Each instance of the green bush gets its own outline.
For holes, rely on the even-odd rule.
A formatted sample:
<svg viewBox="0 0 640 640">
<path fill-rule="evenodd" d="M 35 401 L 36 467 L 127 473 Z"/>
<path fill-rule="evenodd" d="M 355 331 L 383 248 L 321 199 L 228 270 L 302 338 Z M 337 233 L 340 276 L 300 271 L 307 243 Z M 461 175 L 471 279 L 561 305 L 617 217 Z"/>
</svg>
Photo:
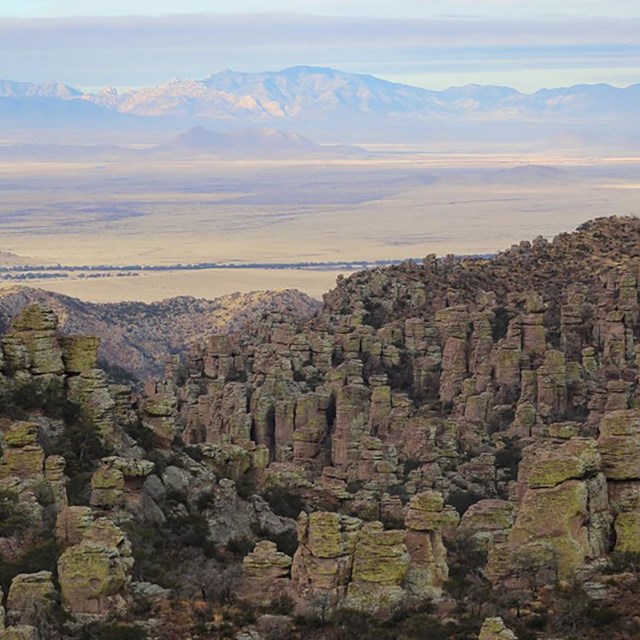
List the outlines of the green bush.
<svg viewBox="0 0 640 640">
<path fill-rule="evenodd" d="M 235 480 L 236 490 L 239 496 L 244 499 L 248 499 L 257 492 L 257 481 L 255 475 L 252 471 L 248 471 Z"/>
<path fill-rule="evenodd" d="M 100 358 L 98 361 L 98 367 L 104 371 L 112 382 L 133 387 L 140 385 L 140 380 L 135 374 L 119 365 L 112 363 Z"/>
<path fill-rule="evenodd" d="M 274 487 L 267 490 L 263 496 L 269 505 L 270 509 L 278 516 L 296 519 L 302 511 L 309 512 L 309 507 L 299 494 L 294 493 L 281 487 Z"/>
<path fill-rule="evenodd" d="M 522 458 L 521 448 L 518 444 L 517 438 L 512 437 L 504 439 L 504 447 L 497 452 L 495 458 L 496 468 L 505 470 L 505 480 L 516 480 L 518 475 L 519 465 Z"/>
<path fill-rule="evenodd" d="M 28 509 L 19 502 L 19 497 L 17 493 L 7 490 L 0 490 L 0 538 L 22 534 L 28 530 L 32 524 L 32 521 Z"/>
<path fill-rule="evenodd" d="M 56 378 L 43 381 L 35 379 L 21 380 L 11 380 L 0 386 L 0 405 L 2 414 L 13 419 L 26 419 L 31 413 L 40 412 L 50 418 L 64 420 L 68 425 L 76 420 L 79 413 L 79 407 L 67 399 L 65 389 L 61 380 Z"/>
<path fill-rule="evenodd" d="M 364 304 L 365 308 L 365 314 L 363 318 L 363 324 L 371 326 L 376 329 L 380 328 L 384 325 L 388 318 L 387 312 L 383 305 L 370 299 L 366 299 Z"/>
<path fill-rule="evenodd" d="M 626 552 L 621 552 L 613 552 L 609 557 L 608 564 L 606 568 L 606 573 L 613 574 L 630 572 L 631 573 L 640 573 L 640 553 Z"/>
<path fill-rule="evenodd" d="M 139 625 L 135 624 L 131 625 L 115 622 L 96 622 L 84 628 L 77 640 L 147 640 L 148 637 L 146 631 Z"/>
<path fill-rule="evenodd" d="M 86 416 L 81 415 L 77 421 L 72 424 L 68 424 L 63 433 L 49 453 L 65 456 L 66 462 L 66 472 L 69 477 L 88 471 L 93 471 L 98 461 L 112 452 L 101 442 L 98 429 Z"/>
<path fill-rule="evenodd" d="M 495 343 L 506 337 L 507 334 L 510 317 L 508 310 L 505 307 L 501 306 L 494 309 L 493 308 L 494 316 L 491 322 L 492 336 Z"/>
<path fill-rule="evenodd" d="M 42 535 L 41 537 L 32 542 L 25 552 L 20 556 L 11 560 L 6 560 L 0 559 L 0 585 L 7 594 L 10 583 L 16 575 L 24 573 L 33 573 L 46 570 L 55 573 L 57 564 L 57 560 L 60 552 L 54 537 L 50 535 Z"/>
<path fill-rule="evenodd" d="M 298 545 L 297 534 L 295 530 L 287 530 L 280 533 L 273 533 L 259 528 L 255 533 L 257 538 L 269 540 L 275 543 L 279 551 L 284 553 L 292 557 L 297 549 Z"/>
<path fill-rule="evenodd" d="M 229 540 L 226 546 L 227 551 L 237 557 L 242 558 L 250 553 L 254 547 L 254 542 L 246 536 L 241 536 Z"/>
<path fill-rule="evenodd" d="M 467 511 L 469 507 L 476 503 L 483 498 L 483 496 L 472 491 L 456 491 L 458 492 L 448 494 L 447 502 L 456 508 L 461 517 Z"/>
</svg>

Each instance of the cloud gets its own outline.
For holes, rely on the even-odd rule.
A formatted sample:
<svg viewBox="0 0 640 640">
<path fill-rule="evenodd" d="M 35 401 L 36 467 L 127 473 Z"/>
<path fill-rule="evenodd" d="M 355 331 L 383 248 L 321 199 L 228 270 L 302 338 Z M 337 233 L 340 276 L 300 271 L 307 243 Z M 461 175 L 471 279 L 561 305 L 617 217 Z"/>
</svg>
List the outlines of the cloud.
<svg viewBox="0 0 640 640">
<path fill-rule="evenodd" d="M 640 59 L 640 19 L 603 18 L 599 19 L 577 18 L 516 19 L 446 18 L 424 20 L 328 17 L 273 13 L 236 15 L 179 15 L 170 17 L 11 19 L 0 22 L 0 57 L 5 78 L 34 80 L 55 79 L 82 86 L 104 85 L 137 86 L 165 81 L 171 76 L 202 77 L 220 69 L 259 70 L 275 69 L 298 64 L 318 64 L 397 78 L 418 73 L 474 73 L 511 70 L 522 75 L 529 69 L 560 67 L 602 70 L 600 80 L 606 80 L 605 68 L 630 67 Z"/>
<path fill-rule="evenodd" d="M 546 15 L 563 15 L 582 16 L 586 15 L 640 17 L 640 6 L 627 0 L 537 0 L 533 3 L 520 0 L 396 0 L 392 3 L 387 0 L 269 0 L 269 11 L 305 14 L 370 17 L 432 18 L 442 14 L 502 17 L 507 10 L 510 16 L 524 18 Z M 229 3 L 225 0 L 114 0 L 11 0 L 3 0 L 1 9 L 5 16 L 40 17 L 120 15 L 162 15 L 180 13 L 229 13 Z M 235 0 L 232 7 L 235 13 L 259 12 L 265 10 L 265 0 Z"/>
</svg>

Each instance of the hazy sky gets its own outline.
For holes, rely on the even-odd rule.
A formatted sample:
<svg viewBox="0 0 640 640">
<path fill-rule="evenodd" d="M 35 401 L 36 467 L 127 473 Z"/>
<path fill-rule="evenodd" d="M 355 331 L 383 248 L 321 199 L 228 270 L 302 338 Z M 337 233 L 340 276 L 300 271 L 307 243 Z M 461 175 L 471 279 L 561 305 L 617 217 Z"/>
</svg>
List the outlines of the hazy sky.
<svg viewBox="0 0 640 640">
<path fill-rule="evenodd" d="M 633 0 L 285 0 L 217 2 L 205 0 L 0 0 L 0 79 L 36 81 L 55 80 L 88 89 L 111 85 L 121 88 L 161 83 L 172 77 L 201 78 L 225 68 L 250 71 L 273 70 L 299 64 L 330 66 L 348 71 L 368 73 L 435 89 L 469 82 L 507 84 L 526 90 L 585 82 L 606 82 L 623 85 L 640 82 L 640 2 Z"/>
</svg>

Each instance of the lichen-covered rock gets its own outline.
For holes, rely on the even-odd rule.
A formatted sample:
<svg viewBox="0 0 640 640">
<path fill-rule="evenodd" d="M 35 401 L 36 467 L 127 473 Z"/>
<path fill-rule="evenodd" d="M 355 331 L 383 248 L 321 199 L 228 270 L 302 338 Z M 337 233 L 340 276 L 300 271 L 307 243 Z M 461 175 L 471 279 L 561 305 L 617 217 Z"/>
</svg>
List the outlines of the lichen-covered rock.
<svg viewBox="0 0 640 640">
<path fill-rule="evenodd" d="M 385 531 L 381 522 L 372 522 L 364 525 L 359 534 L 355 552 L 351 580 L 348 586 L 344 607 L 362 611 L 370 614 L 391 613 L 406 597 L 406 592 L 401 587 L 409 567 L 410 559 L 404 539 L 405 531 Z"/>
<path fill-rule="evenodd" d="M 384 530 L 382 523 L 378 522 L 372 522 L 364 525 L 359 534 L 355 550 L 352 580 L 373 583 L 383 586 L 401 585 L 409 566 L 409 558 L 404 541 L 405 532 L 400 530 Z"/>
<path fill-rule="evenodd" d="M 436 599 L 441 596 L 443 585 L 448 576 L 448 567 L 446 559 L 446 549 L 443 542 L 442 529 L 452 522 L 453 513 L 445 509 L 443 498 L 439 492 L 429 490 L 416 494 L 411 498 L 405 519 L 407 530 L 405 541 L 410 557 L 410 565 L 404 583 L 407 592 L 415 597 Z"/>
<path fill-rule="evenodd" d="M 3 431 L 4 442 L 6 446 L 19 448 L 29 445 L 35 445 L 37 442 L 38 430 L 39 428 L 37 422 L 17 421 L 10 424 L 8 428 Z"/>
<path fill-rule="evenodd" d="M 15 625 L 17 626 L 12 626 L 0 631 L 0 640 L 41 640 L 41 638 L 37 628 L 30 625 Z"/>
<path fill-rule="evenodd" d="M 53 455 L 45 458 L 44 471 L 44 476 L 51 490 L 51 494 L 57 510 L 67 506 L 68 502 L 68 498 L 66 488 L 66 479 L 64 474 L 66 465 L 66 461 L 63 456 Z"/>
<path fill-rule="evenodd" d="M 2 342 L 5 358 L 9 367 L 13 371 L 28 371 L 32 374 L 38 376 L 49 374 L 62 374 L 64 370 L 61 347 L 57 329 L 58 320 L 54 312 L 39 305 L 31 305 L 24 308 L 22 312 L 13 320 L 12 331 L 5 336 Z"/>
<path fill-rule="evenodd" d="M 602 464 L 603 472 L 609 480 L 619 480 L 640 479 L 640 412 L 634 409 L 614 411 L 604 415 L 600 421 L 598 445 L 602 456 Z"/>
<path fill-rule="evenodd" d="M 67 548 L 58 560 L 58 573 L 63 605 L 68 612 L 75 616 L 103 617 L 125 609 L 127 601 L 133 563 L 130 545 L 121 530 L 106 519 L 99 519 L 87 528 L 80 543 Z"/>
<path fill-rule="evenodd" d="M 62 356 L 66 373 L 71 374 L 79 374 L 85 371 L 97 368 L 97 354 L 100 343 L 100 338 L 93 336 L 87 336 L 74 335 L 61 337 L 62 351 Z"/>
<path fill-rule="evenodd" d="M 616 536 L 615 552 L 638 554 L 640 552 L 640 512 L 627 512 L 619 514 L 616 518 L 614 523 Z"/>
<path fill-rule="evenodd" d="M 321 558 L 336 558 L 354 553 L 361 523 L 358 519 L 331 512 L 316 512 L 307 517 L 302 516 L 299 525 L 301 533 L 300 540 L 309 550 L 314 557 Z"/>
<path fill-rule="evenodd" d="M 419 531 L 438 531 L 446 523 L 443 497 L 440 492 L 428 490 L 415 495 L 410 500 L 409 505 L 405 520 L 405 524 L 407 528 Z"/>
<path fill-rule="evenodd" d="M 125 481 L 123 472 L 114 466 L 107 465 L 105 464 L 93 473 L 91 480 L 91 506 L 110 509 L 121 505 L 123 498 L 123 493 L 125 485 Z"/>
<path fill-rule="evenodd" d="M 600 557 L 606 553 L 611 519 L 605 478 L 599 472 L 600 458 L 594 441 L 586 438 L 573 438 L 554 449 L 550 442 L 545 446 L 532 445 L 525 450 L 519 473 L 519 490 L 521 497 L 515 522 L 509 533 L 508 543 L 496 546 L 490 553 L 489 571 L 494 582 L 505 578 L 505 571 L 513 573 L 513 568 L 522 563 L 523 572 L 527 563 L 551 563 L 538 569 L 558 574 L 562 579 L 570 579 L 587 560 Z"/>
<path fill-rule="evenodd" d="M 458 534 L 467 535 L 488 550 L 497 544 L 506 542 L 508 534 L 515 520 L 514 504 L 504 500 L 484 499 L 470 506 L 461 518 Z"/>
<path fill-rule="evenodd" d="M 46 619 L 55 605 L 56 592 L 51 571 L 42 571 L 32 574 L 19 574 L 13 578 L 9 591 L 7 601 L 7 620 L 11 625 L 28 624 L 36 625 L 42 618 Z"/>
<path fill-rule="evenodd" d="M 38 423 L 22 421 L 10 423 L 3 431 L 3 435 L 5 446 L 0 459 L 0 478 L 16 478 L 27 481 L 31 480 L 35 481 L 40 480 L 43 476 L 45 456 L 44 451 L 41 446 L 37 444 L 38 428 Z"/>
<path fill-rule="evenodd" d="M 103 442 L 112 445 L 117 444 L 119 436 L 115 428 L 115 402 L 110 393 L 107 375 L 100 369 L 88 369 L 83 371 L 78 375 L 68 378 L 69 393 L 69 399 L 79 405 L 83 410 L 86 416 L 97 429 Z"/>
<path fill-rule="evenodd" d="M 298 521 L 298 539 L 299 545 L 293 559 L 292 572 L 292 585 L 298 598 L 303 604 L 302 609 L 308 608 L 312 610 L 320 605 L 334 607 L 343 601 L 351 576 L 355 549 L 362 522 L 358 519 L 331 512 L 316 512 L 309 515 L 302 513 Z"/>
<path fill-rule="evenodd" d="M 243 558 L 243 579 L 241 593 L 242 599 L 255 603 L 260 603 L 266 606 L 275 599 L 287 593 L 290 583 L 290 571 L 292 563 L 291 557 L 277 550 L 276 544 L 266 539 L 257 543 L 253 551 Z"/>
<path fill-rule="evenodd" d="M 61 509 L 57 516 L 55 533 L 56 539 L 60 545 L 65 546 L 79 544 L 87 531 L 93 522 L 93 516 L 91 507 L 79 506 L 70 506 Z"/>
<path fill-rule="evenodd" d="M 502 618 L 498 617 L 486 618 L 480 631 L 479 640 L 517 640 L 516 635 L 506 627 Z"/>
</svg>

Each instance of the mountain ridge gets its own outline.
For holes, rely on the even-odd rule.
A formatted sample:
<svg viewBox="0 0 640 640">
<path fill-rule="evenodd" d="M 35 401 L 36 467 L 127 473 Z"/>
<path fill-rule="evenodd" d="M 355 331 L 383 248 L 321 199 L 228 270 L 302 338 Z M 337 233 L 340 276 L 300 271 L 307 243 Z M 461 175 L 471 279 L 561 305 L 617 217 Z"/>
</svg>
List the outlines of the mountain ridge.
<svg viewBox="0 0 640 640">
<path fill-rule="evenodd" d="M 640 83 L 618 88 L 608 84 L 579 84 L 524 93 L 507 86 L 470 84 L 437 91 L 382 79 L 373 75 L 348 73 L 327 67 L 294 66 L 278 71 L 254 72 L 239 72 L 227 70 L 212 74 L 201 80 L 175 78 L 159 85 L 129 90 L 122 93 L 111 87 L 93 93 L 53 82 L 39 84 L 0 80 L 0 97 L 10 99 L 39 97 L 67 102 L 82 101 L 119 113 L 142 116 L 177 116 L 210 119 L 279 119 L 316 118 L 328 113 L 338 113 L 386 116 L 412 115 L 431 116 L 457 116 L 488 112 L 505 117 L 549 113 L 559 115 L 627 115 L 635 109 L 640 101 Z"/>
<path fill-rule="evenodd" d="M 47 306 L 55 311 L 64 332 L 96 335 L 102 338 L 100 357 L 140 378 L 159 375 L 170 353 L 185 353 L 192 343 L 212 333 L 240 330 L 266 312 L 286 312 L 301 318 L 313 314 L 319 307 L 319 303 L 300 291 L 291 289 L 280 291 L 258 291 L 247 293 L 236 293 L 210 300 L 183 296 L 152 303 L 132 302 L 108 303 L 92 303 L 61 294 L 18 285 L 0 288 L 0 330 L 25 307 L 35 303 Z"/>
</svg>

